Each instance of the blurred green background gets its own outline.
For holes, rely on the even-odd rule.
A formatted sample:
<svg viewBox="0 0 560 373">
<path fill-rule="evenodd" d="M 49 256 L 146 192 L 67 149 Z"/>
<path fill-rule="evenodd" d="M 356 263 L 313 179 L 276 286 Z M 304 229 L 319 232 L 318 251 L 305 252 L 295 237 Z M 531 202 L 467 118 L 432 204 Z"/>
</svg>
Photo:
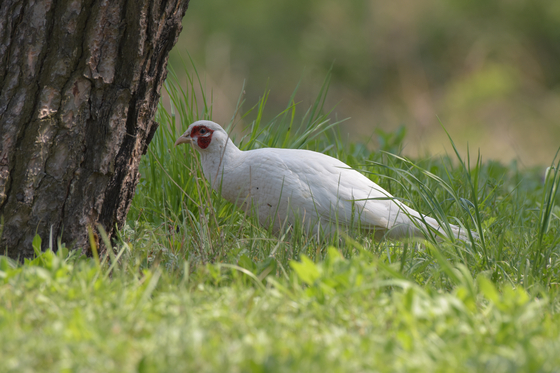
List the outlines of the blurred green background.
<svg viewBox="0 0 560 373">
<path fill-rule="evenodd" d="M 213 119 L 222 123 L 229 122 L 245 81 L 246 110 L 269 88 L 268 112 L 271 117 L 285 108 L 294 89 L 301 82 L 296 101 L 300 102 L 302 113 L 314 99 L 323 80 L 332 65 L 332 79 L 326 108 L 336 106 L 333 115 L 340 119 L 350 117 L 341 127 L 341 133 L 351 141 L 366 142 L 374 135 L 368 146 L 375 147 L 375 129 L 394 131 L 403 124 L 407 131 L 403 153 L 412 156 L 452 152 L 440 122 L 445 126 L 464 156 L 468 145 L 473 154 L 480 150 L 483 158 L 508 162 L 515 160 L 522 166 L 549 165 L 560 144 L 560 1 L 542 0 L 407 0 L 391 1 L 369 0 L 192 0 L 183 22 L 184 29 L 169 62 L 179 74 L 190 52 L 208 93 L 212 91 L 214 100 Z"/>
</svg>

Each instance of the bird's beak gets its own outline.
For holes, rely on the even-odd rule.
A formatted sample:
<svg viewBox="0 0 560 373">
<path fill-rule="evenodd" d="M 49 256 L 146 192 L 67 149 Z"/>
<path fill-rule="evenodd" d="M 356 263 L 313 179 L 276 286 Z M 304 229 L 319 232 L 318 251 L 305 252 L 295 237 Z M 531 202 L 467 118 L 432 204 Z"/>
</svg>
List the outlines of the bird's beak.
<svg viewBox="0 0 560 373">
<path fill-rule="evenodd" d="M 192 142 L 192 138 L 191 138 L 189 133 L 186 133 L 182 135 L 176 140 L 175 145 L 176 146 L 184 143 L 188 143 Z"/>
</svg>

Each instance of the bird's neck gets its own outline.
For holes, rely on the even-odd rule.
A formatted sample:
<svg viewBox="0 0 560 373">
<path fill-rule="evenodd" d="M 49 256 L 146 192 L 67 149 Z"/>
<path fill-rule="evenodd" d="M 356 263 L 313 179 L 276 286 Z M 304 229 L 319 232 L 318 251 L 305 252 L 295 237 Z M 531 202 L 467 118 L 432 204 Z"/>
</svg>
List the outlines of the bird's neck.
<svg viewBox="0 0 560 373">
<path fill-rule="evenodd" d="M 210 182 L 213 189 L 217 190 L 219 189 L 223 179 L 228 173 L 242 163 L 244 152 L 242 151 L 228 138 L 226 144 L 217 146 L 210 151 L 201 153 L 201 162 L 204 175 L 206 179 Z"/>
</svg>

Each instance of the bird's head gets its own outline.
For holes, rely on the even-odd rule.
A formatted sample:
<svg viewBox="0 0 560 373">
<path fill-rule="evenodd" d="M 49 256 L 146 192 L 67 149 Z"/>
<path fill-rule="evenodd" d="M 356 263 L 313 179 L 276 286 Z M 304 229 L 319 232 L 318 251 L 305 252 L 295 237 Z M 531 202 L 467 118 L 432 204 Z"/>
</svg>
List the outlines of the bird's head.
<svg viewBox="0 0 560 373">
<path fill-rule="evenodd" d="M 192 123 L 184 133 L 176 140 L 175 145 L 176 146 L 183 143 L 191 143 L 199 152 L 212 151 L 219 148 L 227 143 L 229 137 L 226 131 L 218 124 L 214 122 L 206 120 L 202 120 Z"/>
</svg>

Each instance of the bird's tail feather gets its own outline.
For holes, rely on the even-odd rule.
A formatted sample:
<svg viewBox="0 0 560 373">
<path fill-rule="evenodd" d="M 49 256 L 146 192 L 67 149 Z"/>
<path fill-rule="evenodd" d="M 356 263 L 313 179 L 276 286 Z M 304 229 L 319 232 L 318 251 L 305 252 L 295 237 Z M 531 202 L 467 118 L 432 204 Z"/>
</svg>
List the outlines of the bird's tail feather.
<svg viewBox="0 0 560 373">
<path fill-rule="evenodd" d="M 448 225 L 454 238 L 459 239 L 463 241 L 468 241 L 471 239 L 471 235 L 475 239 L 479 239 L 479 235 L 476 232 L 470 231 L 466 228 L 451 224 Z M 442 227 L 436 219 L 429 217 L 424 217 L 424 219 L 429 226 L 434 229 L 438 232 L 445 236 L 449 238 L 449 233 L 448 235 L 449 230 Z"/>
</svg>

